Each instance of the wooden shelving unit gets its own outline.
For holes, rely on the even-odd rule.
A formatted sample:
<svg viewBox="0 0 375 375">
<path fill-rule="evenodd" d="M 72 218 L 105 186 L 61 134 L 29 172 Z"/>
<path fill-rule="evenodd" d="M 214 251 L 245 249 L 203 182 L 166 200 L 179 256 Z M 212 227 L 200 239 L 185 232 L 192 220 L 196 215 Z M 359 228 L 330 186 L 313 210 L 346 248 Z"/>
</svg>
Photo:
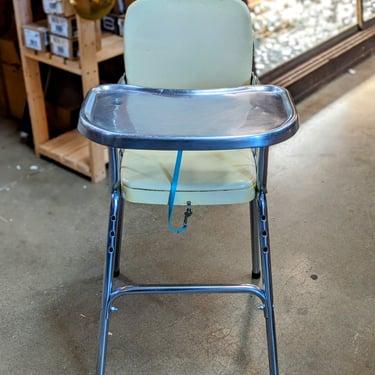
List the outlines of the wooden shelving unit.
<svg viewBox="0 0 375 375">
<path fill-rule="evenodd" d="M 122 38 L 112 34 L 101 34 L 98 22 L 84 20 L 77 15 L 78 34 L 80 54 L 79 60 L 71 61 L 52 54 L 48 52 L 41 53 L 29 49 L 23 46 L 22 25 L 34 22 L 31 7 L 31 0 L 13 0 L 13 4 L 16 22 L 23 71 L 32 127 L 35 153 L 52 159 L 91 178 L 92 182 L 97 182 L 105 178 L 106 172 L 105 166 L 108 160 L 106 149 L 100 145 L 92 143 L 82 136 L 75 130 L 63 134 L 50 140 L 46 111 L 44 93 L 41 79 L 39 63 L 43 63 L 81 76 L 84 96 L 89 89 L 99 84 L 99 70 L 98 63 L 123 54 Z"/>
</svg>

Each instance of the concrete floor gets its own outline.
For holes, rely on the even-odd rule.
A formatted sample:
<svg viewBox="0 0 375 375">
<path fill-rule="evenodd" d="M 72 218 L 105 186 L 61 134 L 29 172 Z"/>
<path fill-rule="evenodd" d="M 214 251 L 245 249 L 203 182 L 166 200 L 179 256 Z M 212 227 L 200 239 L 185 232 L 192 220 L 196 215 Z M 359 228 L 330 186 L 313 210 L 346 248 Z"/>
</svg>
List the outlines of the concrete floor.
<svg viewBox="0 0 375 375">
<path fill-rule="evenodd" d="M 345 74 L 298 105 L 301 118 L 301 129 L 294 138 L 271 149 L 269 175 L 269 200 L 271 245 L 273 254 L 275 308 L 277 324 L 280 374 L 371 375 L 375 374 L 375 267 L 374 260 L 375 240 L 375 55 L 355 68 L 355 74 Z M 9 120 L 2 120 L 0 130 L 0 280 L 2 288 L 0 318 L 0 374 L 93 374 L 94 370 L 108 204 L 108 187 L 106 181 L 93 185 L 86 179 L 47 160 L 36 158 L 30 148 L 19 141 L 17 125 Z M 118 301 L 119 312 L 113 314 L 110 330 L 107 374 L 125 374 L 252 375 L 268 373 L 263 316 L 256 308 L 258 301 L 255 297 L 239 296 L 132 296 Z M 178 236 L 168 233 L 166 224 L 167 208 L 127 204 L 126 223 L 127 248 L 122 257 L 122 264 L 127 263 L 126 277 L 136 282 L 247 282 L 250 276 L 250 256 L 246 242 L 248 238 L 248 205 L 225 207 L 196 207 L 187 232 Z"/>
</svg>

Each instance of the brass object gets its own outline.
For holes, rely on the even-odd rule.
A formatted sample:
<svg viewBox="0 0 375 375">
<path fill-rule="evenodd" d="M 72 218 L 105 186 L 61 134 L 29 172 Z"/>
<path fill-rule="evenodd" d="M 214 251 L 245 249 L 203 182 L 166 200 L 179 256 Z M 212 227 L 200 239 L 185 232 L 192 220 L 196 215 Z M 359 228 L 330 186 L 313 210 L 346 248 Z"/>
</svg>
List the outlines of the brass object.
<svg viewBox="0 0 375 375">
<path fill-rule="evenodd" d="M 115 4 L 115 0 L 69 0 L 70 4 L 72 5 L 76 12 L 79 16 L 85 19 L 92 20 L 97 20 L 103 17 L 109 13 Z"/>
</svg>

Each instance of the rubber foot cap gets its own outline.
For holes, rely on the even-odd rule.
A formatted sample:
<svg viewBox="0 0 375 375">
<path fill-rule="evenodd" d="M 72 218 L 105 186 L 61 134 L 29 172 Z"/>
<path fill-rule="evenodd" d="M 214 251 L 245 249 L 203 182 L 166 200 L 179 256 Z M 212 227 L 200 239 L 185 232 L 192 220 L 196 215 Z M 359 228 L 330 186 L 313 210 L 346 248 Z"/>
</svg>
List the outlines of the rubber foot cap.
<svg viewBox="0 0 375 375">
<path fill-rule="evenodd" d="M 259 273 L 261 272 L 254 273 L 253 271 L 252 273 L 252 279 L 259 279 L 261 274 Z"/>
</svg>

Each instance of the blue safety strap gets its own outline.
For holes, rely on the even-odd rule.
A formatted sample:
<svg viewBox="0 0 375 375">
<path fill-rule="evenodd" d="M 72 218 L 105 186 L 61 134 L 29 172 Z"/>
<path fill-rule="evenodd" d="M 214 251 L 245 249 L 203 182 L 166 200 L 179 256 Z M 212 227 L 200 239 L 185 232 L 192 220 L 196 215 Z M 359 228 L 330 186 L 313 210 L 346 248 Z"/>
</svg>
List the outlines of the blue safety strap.
<svg viewBox="0 0 375 375">
<path fill-rule="evenodd" d="M 168 225 L 170 232 L 178 234 L 184 232 L 187 228 L 187 218 L 192 214 L 190 201 L 187 202 L 187 211 L 186 209 L 183 225 L 177 229 L 173 227 L 172 223 L 174 203 L 180 171 L 181 164 L 183 152 L 182 150 L 178 150 L 173 174 L 171 184 L 168 202 Z"/>
</svg>

